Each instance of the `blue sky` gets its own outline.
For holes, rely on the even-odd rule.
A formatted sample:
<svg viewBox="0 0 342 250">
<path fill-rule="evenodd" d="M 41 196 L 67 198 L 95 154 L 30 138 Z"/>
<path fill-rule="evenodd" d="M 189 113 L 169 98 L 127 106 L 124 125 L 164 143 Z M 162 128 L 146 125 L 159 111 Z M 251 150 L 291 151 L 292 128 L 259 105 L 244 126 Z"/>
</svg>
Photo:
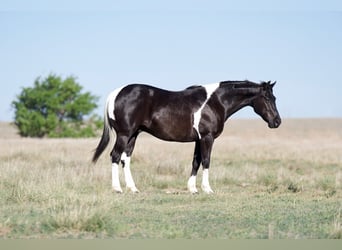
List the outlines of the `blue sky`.
<svg viewBox="0 0 342 250">
<path fill-rule="evenodd" d="M 159 1 L 123 1 L 116 1 L 107 8 L 100 4 L 94 6 L 85 1 L 75 1 L 68 5 L 66 1 L 59 1 L 58 5 L 44 5 L 45 1 L 34 1 L 29 5 L 24 1 L 17 5 L 18 0 L 5 2 L 0 9 L 0 73 L 1 77 L 0 106 L 0 121 L 12 121 L 14 112 L 10 104 L 23 87 L 31 86 L 36 77 L 54 73 L 65 77 L 74 74 L 84 89 L 100 97 L 98 113 L 102 115 L 105 98 L 110 91 L 122 85 L 134 82 L 147 83 L 168 89 L 179 90 L 193 84 L 203 84 L 226 80 L 248 79 L 254 81 L 277 80 L 275 91 L 279 111 L 282 117 L 342 117 L 342 12 L 331 0 L 324 6 L 318 1 L 303 1 L 308 4 L 287 5 L 267 5 L 275 1 L 264 1 L 264 7 L 250 5 L 246 8 L 242 5 L 234 5 L 229 1 L 210 1 L 210 5 L 203 1 L 172 1 L 172 5 L 161 5 Z M 250 109 L 239 113 L 238 117 L 257 117 Z"/>
</svg>

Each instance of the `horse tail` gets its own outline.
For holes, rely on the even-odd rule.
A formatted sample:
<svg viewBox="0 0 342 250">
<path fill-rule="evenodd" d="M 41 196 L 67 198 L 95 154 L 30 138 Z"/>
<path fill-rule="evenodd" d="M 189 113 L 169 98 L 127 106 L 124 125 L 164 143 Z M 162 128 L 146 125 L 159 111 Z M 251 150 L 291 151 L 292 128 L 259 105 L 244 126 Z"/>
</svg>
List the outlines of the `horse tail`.
<svg viewBox="0 0 342 250">
<path fill-rule="evenodd" d="M 104 124 L 102 136 L 100 141 L 96 149 L 95 150 L 92 160 L 93 163 L 95 163 L 106 148 L 110 140 L 110 132 L 111 128 L 109 122 L 107 110 L 108 102 L 106 105 L 104 117 Z"/>
<path fill-rule="evenodd" d="M 106 148 L 110 140 L 111 133 L 113 128 L 109 121 L 109 119 L 115 120 L 114 114 L 115 102 L 117 96 L 120 92 L 124 86 L 116 89 L 108 95 L 106 102 L 104 116 L 104 124 L 102 136 L 100 141 L 96 149 L 95 150 L 92 160 L 92 162 L 96 163 L 96 162 L 100 156 Z"/>
</svg>

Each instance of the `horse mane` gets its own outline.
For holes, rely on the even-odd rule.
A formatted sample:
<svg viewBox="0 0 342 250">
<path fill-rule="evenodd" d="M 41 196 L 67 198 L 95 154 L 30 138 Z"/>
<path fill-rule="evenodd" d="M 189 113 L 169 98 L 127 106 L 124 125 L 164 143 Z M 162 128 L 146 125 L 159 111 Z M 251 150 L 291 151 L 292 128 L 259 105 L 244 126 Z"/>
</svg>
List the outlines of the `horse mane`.
<svg viewBox="0 0 342 250">
<path fill-rule="evenodd" d="M 234 80 L 230 81 L 224 81 L 220 82 L 220 84 L 234 88 L 247 88 L 254 87 L 258 87 L 264 82 L 258 83 L 257 83 L 247 80 Z"/>
<path fill-rule="evenodd" d="M 267 81 L 261 81 L 260 83 L 252 82 L 254 81 L 244 80 L 230 80 L 222 81 L 220 82 L 220 86 L 227 87 L 233 89 L 238 89 L 255 88 L 259 88 L 265 85 L 269 85 L 270 83 L 270 81 L 266 82 Z M 187 86 L 186 90 L 193 89 L 200 87 L 203 87 L 200 85 L 193 85 L 188 87 Z"/>
<path fill-rule="evenodd" d="M 232 93 L 246 95 L 252 95 L 259 94 L 261 93 L 261 89 L 265 87 L 265 85 L 269 85 L 269 82 L 265 82 L 263 81 L 259 83 L 253 82 L 248 80 L 244 80 L 242 81 L 226 81 L 220 82 L 220 86 L 221 86 L 227 89 L 228 88 L 231 92 Z"/>
<path fill-rule="evenodd" d="M 202 86 L 198 85 L 193 85 L 188 87 L 187 86 L 186 90 L 193 89 L 200 87 Z"/>
</svg>

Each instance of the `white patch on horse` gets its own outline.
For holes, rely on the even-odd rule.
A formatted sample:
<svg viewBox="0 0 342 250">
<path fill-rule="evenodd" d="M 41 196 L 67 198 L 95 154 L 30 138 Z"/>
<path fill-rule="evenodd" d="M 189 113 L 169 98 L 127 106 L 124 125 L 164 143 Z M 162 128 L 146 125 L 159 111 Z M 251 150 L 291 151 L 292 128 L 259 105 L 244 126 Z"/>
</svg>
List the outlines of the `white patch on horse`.
<svg viewBox="0 0 342 250">
<path fill-rule="evenodd" d="M 106 108 L 109 118 L 115 120 L 114 111 L 115 105 L 115 101 L 117 96 L 124 87 L 124 86 L 121 87 L 116 89 L 109 94 L 107 98 L 106 104 Z"/>
<path fill-rule="evenodd" d="M 116 163 L 112 163 L 112 187 L 114 191 L 118 193 L 122 193 L 122 191 L 119 178 L 119 165 Z"/>
<path fill-rule="evenodd" d="M 198 192 L 198 191 L 196 187 L 196 176 L 192 175 L 189 179 L 187 184 L 188 188 L 189 191 L 193 194 L 199 193 Z"/>
<path fill-rule="evenodd" d="M 129 158 L 125 152 L 124 152 L 121 157 L 121 161 L 125 162 L 124 163 L 124 175 L 126 184 L 126 188 L 130 189 L 132 193 L 138 193 L 139 191 L 136 187 L 135 183 L 132 177 L 132 175 L 130 169 L 130 156 Z"/>
<path fill-rule="evenodd" d="M 193 127 L 196 131 L 199 137 L 200 140 L 201 138 L 201 136 L 199 130 L 199 124 L 201 119 L 202 113 L 203 108 L 204 108 L 211 96 L 219 86 L 221 84 L 219 83 L 215 83 L 211 84 L 203 85 L 204 89 L 205 88 L 207 96 L 206 99 L 199 109 L 194 113 L 194 118 Z"/>
<path fill-rule="evenodd" d="M 208 194 L 213 193 L 213 191 L 210 186 L 209 181 L 209 169 L 203 169 L 203 172 L 202 183 L 201 187 L 204 192 Z"/>
</svg>

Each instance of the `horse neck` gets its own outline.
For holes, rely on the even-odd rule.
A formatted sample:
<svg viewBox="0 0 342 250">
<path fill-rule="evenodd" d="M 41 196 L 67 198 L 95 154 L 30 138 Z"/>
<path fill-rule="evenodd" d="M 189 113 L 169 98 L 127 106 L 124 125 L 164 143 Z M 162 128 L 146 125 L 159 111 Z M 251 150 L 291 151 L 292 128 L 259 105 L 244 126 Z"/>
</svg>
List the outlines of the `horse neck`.
<svg viewBox="0 0 342 250">
<path fill-rule="evenodd" d="M 227 120 L 230 116 L 246 106 L 252 106 L 253 102 L 253 100 L 257 97 L 260 92 L 260 88 L 256 86 L 251 87 L 247 88 L 241 88 L 241 86 L 238 88 L 231 87 L 227 88 L 222 87 L 222 91 L 219 97 L 219 98 L 224 107 L 225 111 L 225 120 Z"/>
</svg>

